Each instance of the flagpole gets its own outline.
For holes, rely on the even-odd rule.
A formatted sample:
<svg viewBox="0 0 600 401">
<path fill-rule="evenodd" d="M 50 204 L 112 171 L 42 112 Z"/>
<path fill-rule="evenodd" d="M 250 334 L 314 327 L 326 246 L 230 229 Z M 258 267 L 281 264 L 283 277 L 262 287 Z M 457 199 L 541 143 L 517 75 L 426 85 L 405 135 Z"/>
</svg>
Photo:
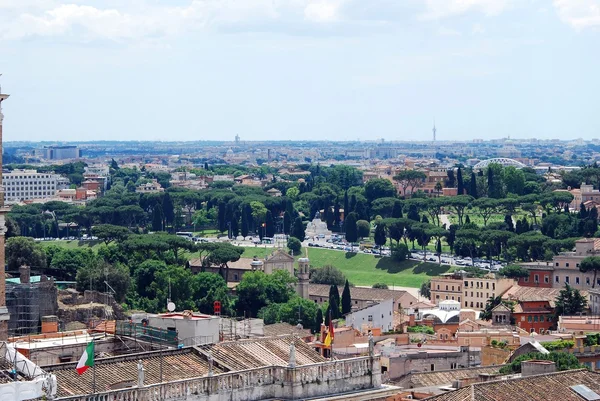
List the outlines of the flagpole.
<svg viewBox="0 0 600 401">
<path fill-rule="evenodd" d="M 94 364 L 93 362 L 92 383 L 92 393 L 95 394 L 96 392 L 96 370 L 95 345 L 94 343 L 93 350 L 93 358 Z M 92 340 L 92 344 L 94 342 L 93 338 Z"/>
</svg>

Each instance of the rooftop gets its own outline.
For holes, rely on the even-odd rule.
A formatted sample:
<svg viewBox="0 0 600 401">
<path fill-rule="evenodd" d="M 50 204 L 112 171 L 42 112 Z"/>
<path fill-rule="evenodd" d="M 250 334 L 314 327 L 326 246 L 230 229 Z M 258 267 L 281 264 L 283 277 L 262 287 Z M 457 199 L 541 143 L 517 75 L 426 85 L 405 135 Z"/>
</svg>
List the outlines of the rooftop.
<svg viewBox="0 0 600 401">
<path fill-rule="evenodd" d="M 407 291 L 398 290 L 380 289 L 357 287 L 351 287 L 350 292 L 353 300 L 359 300 L 372 301 L 374 302 L 389 299 L 397 299 L 407 294 Z M 329 297 L 329 292 L 330 286 L 325 284 L 310 284 L 309 285 L 309 296 Z M 343 285 L 338 288 L 341 297 L 343 290 Z"/>
<path fill-rule="evenodd" d="M 414 373 L 410 375 L 409 382 L 412 388 L 440 386 L 450 384 L 457 380 L 477 377 L 481 374 L 498 374 L 501 367 L 506 365 L 495 365 L 497 366 L 492 366 L 472 368 L 456 369 L 444 371 L 422 372 Z"/>
<path fill-rule="evenodd" d="M 571 370 L 541 375 L 537 375 L 506 380 L 501 380 L 479 383 L 440 395 L 428 398 L 427 400 L 438 401 L 513 401 L 517 400 L 538 401 L 558 400 L 565 401 L 581 401 L 586 400 L 570 387 L 580 385 L 585 385 L 596 393 L 600 392 L 600 373 L 590 372 L 586 370 Z"/>
</svg>

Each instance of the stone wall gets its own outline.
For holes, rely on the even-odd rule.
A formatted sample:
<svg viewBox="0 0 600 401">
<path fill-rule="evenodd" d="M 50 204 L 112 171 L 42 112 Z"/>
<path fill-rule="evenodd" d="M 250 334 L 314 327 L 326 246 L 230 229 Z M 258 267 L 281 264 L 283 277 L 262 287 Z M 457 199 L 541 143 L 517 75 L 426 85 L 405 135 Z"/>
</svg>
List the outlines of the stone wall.
<svg viewBox="0 0 600 401">
<path fill-rule="evenodd" d="M 183 380 L 137 388 L 117 390 L 86 396 L 64 397 L 57 400 L 75 401 L 142 400 L 146 401 L 173 400 L 202 401 L 250 401 L 268 399 L 295 400 L 379 388 L 381 387 L 379 356 L 374 357 L 365 357 L 300 366 L 295 368 L 276 366 L 222 374 L 188 380 Z"/>
</svg>

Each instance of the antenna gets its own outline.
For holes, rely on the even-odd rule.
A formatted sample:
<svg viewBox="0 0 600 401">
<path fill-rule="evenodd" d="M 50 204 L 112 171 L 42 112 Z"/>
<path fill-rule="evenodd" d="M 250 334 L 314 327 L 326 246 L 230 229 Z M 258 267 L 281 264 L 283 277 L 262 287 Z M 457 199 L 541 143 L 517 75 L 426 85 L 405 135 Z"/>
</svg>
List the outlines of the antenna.
<svg viewBox="0 0 600 401">
<path fill-rule="evenodd" d="M 432 133 L 433 131 L 433 140 L 435 143 L 436 139 L 436 134 L 437 130 L 435 124 L 435 117 L 434 119 Z"/>
</svg>

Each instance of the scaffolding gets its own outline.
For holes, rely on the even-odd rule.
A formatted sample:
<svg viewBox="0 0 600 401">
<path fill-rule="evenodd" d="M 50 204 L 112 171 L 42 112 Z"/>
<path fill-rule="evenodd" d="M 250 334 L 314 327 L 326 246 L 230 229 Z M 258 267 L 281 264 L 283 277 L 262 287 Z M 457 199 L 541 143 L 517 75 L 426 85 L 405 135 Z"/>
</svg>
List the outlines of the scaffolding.
<svg viewBox="0 0 600 401">
<path fill-rule="evenodd" d="M 10 315 L 8 326 L 8 331 L 9 335 L 14 336 L 39 333 L 41 329 L 41 317 L 48 315 L 55 315 L 56 311 L 54 307 L 57 302 L 51 298 L 56 296 L 51 286 L 40 283 L 18 283 L 20 284 L 6 283 L 6 305 Z"/>
<path fill-rule="evenodd" d="M 152 344 L 165 345 L 173 347 L 177 347 L 179 344 L 178 336 L 176 331 L 153 327 L 129 321 L 116 321 L 115 336 L 121 336 L 128 337 L 136 341 L 143 341 Z"/>
</svg>

